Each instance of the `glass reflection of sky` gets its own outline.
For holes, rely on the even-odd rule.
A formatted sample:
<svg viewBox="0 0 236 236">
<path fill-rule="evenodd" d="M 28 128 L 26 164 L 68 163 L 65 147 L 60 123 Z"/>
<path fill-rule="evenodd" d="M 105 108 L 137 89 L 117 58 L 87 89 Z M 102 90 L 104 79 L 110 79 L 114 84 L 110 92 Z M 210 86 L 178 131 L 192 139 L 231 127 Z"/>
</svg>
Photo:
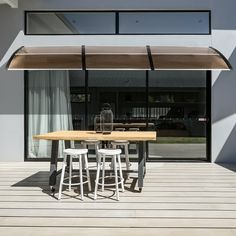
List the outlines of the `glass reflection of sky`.
<svg viewBox="0 0 236 236">
<path fill-rule="evenodd" d="M 66 13 L 62 14 L 64 19 L 72 26 L 77 33 L 86 34 L 91 34 L 89 33 L 95 34 L 97 33 L 102 34 L 100 33 L 108 34 L 114 34 L 115 32 L 115 13 L 88 13 L 84 12 L 86 13 Z"/>
</svg>

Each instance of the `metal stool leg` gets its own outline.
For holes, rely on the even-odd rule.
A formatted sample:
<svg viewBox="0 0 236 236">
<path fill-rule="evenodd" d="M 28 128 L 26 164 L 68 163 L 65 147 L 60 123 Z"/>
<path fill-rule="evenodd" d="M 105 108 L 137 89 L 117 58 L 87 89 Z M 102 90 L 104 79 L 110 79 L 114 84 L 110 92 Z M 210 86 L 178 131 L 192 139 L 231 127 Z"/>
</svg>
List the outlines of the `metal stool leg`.
<svg viewBox="0 0 236 236">
<path fill-rule="evenodd" d="M 101 155 L 98 155 L 98 161 L 97 170 L 95 184 L 94 199 L 95 201 L 97 198 L 98 183 L 100 174 L 101 164 Z"/>
<path fill-rule="evenodd" d="M 112 158 L 111 160 L 110 169 L 113 170 L 114 170 L 114 159 Z M 118 148 L 117 147 L 117 145 L 113 144 L 112 147 L 114 149 Z M 110 175 L 112 175 L 111 173 Z"/>
<path fill-rule="evenodd" d="M 85 169 L 85 160 L 86 159 L 82 158 L 82 168 Z M 86 149 L 88 148 L 87 144 L 83 144 L 83 148 Z M 88 157 L 88 154 L 87 155 Z"/>
<path fill-rule="evenodd" d="M 119 192 L 118 181 L 117 168 L 116 164 L 117 166 L 116 160 L 117 156 L 115 155 L 113 156 L 114 160 L 114 166 L 115 180 L 116 189 L 117 199 L 119 202 Z"/>
<path fill-rule="evenodd" d="M 80 173 L 80 186 L 81 200 L 83 200 L 83 172 L 82 159 L 82 155 L 77 155 L 79 156 L 79 160 L 80 170 L 79 169 Z"/>
<path fill-rule="evenodd" d="M 124 182 L 122 170 L 121 162 L 120 155 L 117 155 L 118 161 L 119 173 L 121 181 L 121 187 L 123 193 L 124 191 Z"/>
<path fill-rule="evenodd" d="M 71 191 L 71 187 L 72 177 L 72 161 L 73 157 L 71 156 L 69 156 L 69 191 Z"/>
<path fill-rule="evenodd" d="M 88 188 L 90 192 L 91 190 L 91 183 L 89 171 L 88 162 L 87 156 L 88 155 L 84 154 L 85 165 L 87 178 L 88 184 Z"/>
<path fill-rule="evenodd" d="M 60 182 L 59 191 L 58 200 L 62 199 L 61 198 L 62 188 L 64 180 L 65 170 L 67 165 L 66 161 L 67 157 L 67 155 L 64 155 L 64 158 L 62 166 L 62 170 Z"/>
<path fill-rule="evenodd" d="M 98 155 L 99 145 L 97 145 L 99 144 L 95 145 L 95 150 L 96 160 L 98 164 Z"/>
<path fill-rule="evenodd" d="M 106 156 L 104 155 L 102 156 L 103 160 L 102 169 L 103 167 L 102 172 L 102 193 L 104 190 L 104 185 L 105 171 L 105 162 Z"/>
</svg>

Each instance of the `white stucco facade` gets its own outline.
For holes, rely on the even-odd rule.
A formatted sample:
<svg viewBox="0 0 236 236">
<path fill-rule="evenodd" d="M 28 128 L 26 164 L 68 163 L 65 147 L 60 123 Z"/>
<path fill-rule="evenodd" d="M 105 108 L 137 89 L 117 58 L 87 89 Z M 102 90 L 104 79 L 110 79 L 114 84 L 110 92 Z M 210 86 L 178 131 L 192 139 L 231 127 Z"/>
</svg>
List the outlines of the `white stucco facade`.
<svg viewBox="0 0 236 236">
<path fill-rule="evenodd" d="M 234 10 L 236 6 L 236 2 L 233 0 L 219 1 L 221 0 L 164 0 L 158 1 L 150 0 L 146 1 L 136 0 L 95 0 L 79 1 L 69 0 L 65 1 L 59 0 L 48 1 L 38 0 L 23 0 L 19 2 L 19 8 L 14 9 L 6 5 L 0 5 L 0 26 L 1 30 L 0 39 L 0 56 L 1 60 L 0 79 L 0 161 L 24 161 L 24 83 L 23 72 L 11 71 L 7 71 L 4 65 L 14 51 L 23 45 L 33 46 L 42 45 L 64 45 L 69 43 L 72 45 L 84 44 L 89 45 L 156 45 L 201 46 L 212 46 L 218 49 L 227 57 L 234 68 L 236 67 L 236 54 L 235 50 L 236 40 L 236 16 Z M 140 9 L 145 10 L 150 9 L 163 10 L 211 10 L 212 14 L 212 35 L 192 36 L 179 35 L 175 36 L 123 36 L 82 36 L 24 36 L 22 32 L 24 28 L 24 10 L 47 10 L 49 9 L 77 10 L 86 9 Z M 236 163 L 236 146 L 234 143 L 236 140 L 236 108 L 235 104 L 236 96 L 235 90 L 236 86 L 236 72 L 233 70 L 229 72 L 213 72 L 212 89 L 212 162 L 219 162 Z"/>
</svg>

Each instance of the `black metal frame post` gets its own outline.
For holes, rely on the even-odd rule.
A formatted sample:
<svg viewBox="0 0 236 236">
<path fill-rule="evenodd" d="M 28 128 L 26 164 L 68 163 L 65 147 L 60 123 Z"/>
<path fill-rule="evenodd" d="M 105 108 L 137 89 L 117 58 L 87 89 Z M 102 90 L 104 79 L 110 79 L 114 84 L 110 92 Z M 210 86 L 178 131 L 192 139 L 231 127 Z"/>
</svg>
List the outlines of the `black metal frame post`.
<svg viewBox="0 0 236 236">
<path fill-rule="evenodd" d="M 28 157 L 28 139 L 29 127 L 28 129 L 29 121 L 28 119 L 29 115 L 29 98 L 28 94 L 29 90 L 28 85 L 29 81 L 28 77 L 29 77 L 28 71 L 24 71 L 24 161 L 27 161 Z"/>
<path fill-rule="evenodd" d="M 149 71 L 146 71 L 146 130 L 149 130 Z M 149 157 L 149 143 L 147 140 L 145 143 L 146 157 L 146 161 L 148 161 Z M 145 165 L 146 167 L 146 163 L 145 161 Z"/>
<path fill-rule="evenodd" d="M 149 121 L 149 71 L 146 71 L 146 130 L 149 130 L 149 125 L 148 127 Z M 151 49 L 149 45 L 146 46 L 150 67 L 150 68 L 153 72 L 154 69 L 153 58 L 152 59 Z M 146 141 L 146 158 L 147 162 L 149 158 L 149 143 L 150 142 Z M 146 163 L 145 164 L 146 166 Z"/>
<path fill-rule="evenodd" d="M 212 99 L 212 92 L 211 88 L 212 80 L 212 72 L 211 70 L 207 70 L 206 73 L 206 120 L 206 134 L 207 138 L 206 149 L 206 157 L 208 162 L 211 162 L 212 158 L 212 124 L 211 120 L 212 114 L 211 116 L 212 108 L 212 103 L 211 105 Z"/>
<path fill-rule="evenodd" d="M 88 91 L 89 93 L 88 88 L 88 79 L 89 73 L 88 75 L 88 70 L 85 70 L 85 130 L 88 130 L 88 123 L 89 125 L 88 116 Z"/>
<path fill-rule="evenodd" d="M 84 110 L 85 114 L 85 130 L 89 129 L 88 128 L 88 75 L 89 77 L 88 70 L 86 68 L 86 58 L 85 45 L 82 45 L 82 68 L 85 74 L 85 79 L 84 77 L 85 81 L 84 89 L 85 97 L 85 106 Z"/>
</svg>

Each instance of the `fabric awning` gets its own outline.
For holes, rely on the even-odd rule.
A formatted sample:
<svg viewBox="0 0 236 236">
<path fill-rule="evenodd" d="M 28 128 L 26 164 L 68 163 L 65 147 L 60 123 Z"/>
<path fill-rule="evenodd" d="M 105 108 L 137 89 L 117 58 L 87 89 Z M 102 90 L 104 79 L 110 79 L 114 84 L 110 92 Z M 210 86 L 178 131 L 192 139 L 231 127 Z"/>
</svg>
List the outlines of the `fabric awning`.
<svg viewBox="0 0 236 236">
<path fill-rule="evenodd" d="M 23 47 L 16 52 L 10 62 L 8 68 L 10 70 L 65 70 L 70 69 L 82 70 L 82 53 L 80 45 L 79 47 Z"/>
<path fill-rule="evenodd" d="M 16 52 L 12 57 L 9 63 L 8 69 L 11 70 L 230 70 L 232 67 L 226 58 L 218 51 L 212 48 L 194 47 L 176 47 L 154 46 L 133 47 L 121 46 L 81 46 L 73 47 L 65 46 L 63 47 L 23 47 Z"/>
</svg>

